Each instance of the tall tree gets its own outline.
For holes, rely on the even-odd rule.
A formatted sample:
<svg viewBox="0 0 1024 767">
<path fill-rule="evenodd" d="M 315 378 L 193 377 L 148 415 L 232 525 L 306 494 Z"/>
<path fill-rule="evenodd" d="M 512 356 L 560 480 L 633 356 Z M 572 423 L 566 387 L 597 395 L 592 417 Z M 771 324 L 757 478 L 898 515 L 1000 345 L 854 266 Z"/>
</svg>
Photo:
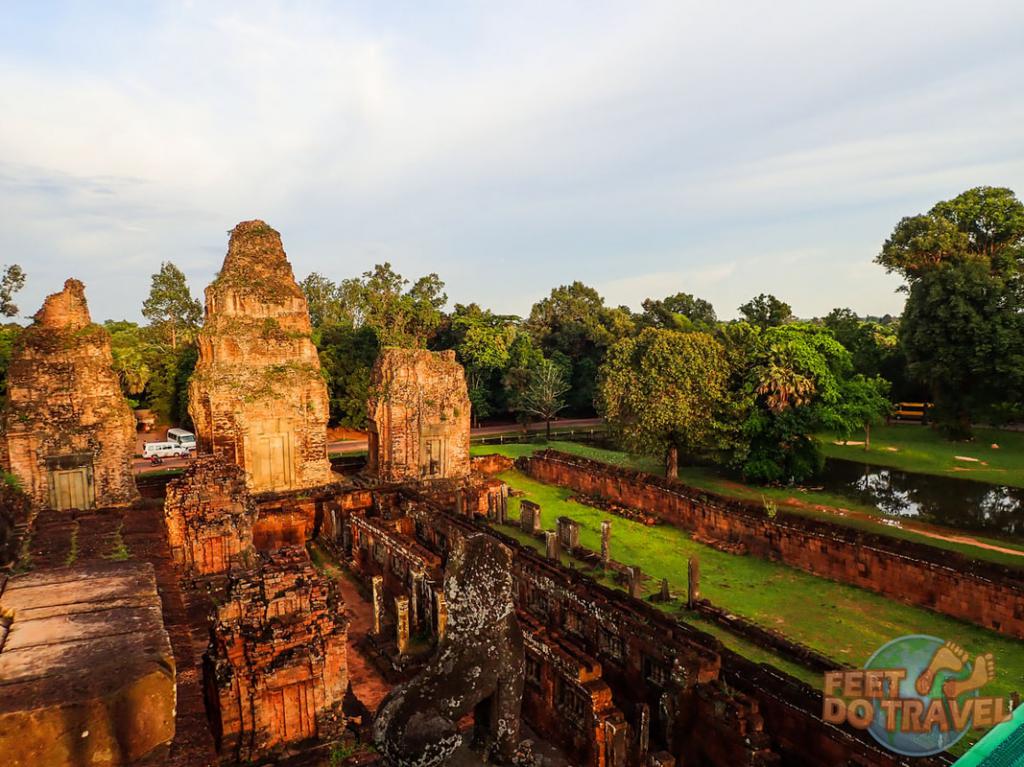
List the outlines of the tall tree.
<svg viewBox="0 0 1024 767">
<path fill-rule="evenodd" d="M 567 399 L 569 407 L 578 412 L 592 411 L 598 368 L 606 350 L 618 339 L 633 333 L 634 323 L 629 309 L 607 307 L 598 292 L 580 282 L 575 283 L 553 289 L 549 297 L 543 299 L 533 306 L 525 326 L 547 358 L 563 361 L 569 368 L 570 388 Z"/>
<path fill-rule="evenodd" d="M 711 331 L 715 328 L 717 321 L 716 313 L 711 303 L 687 293 L 677 293 L 660 300 L 647 299 L 642 302 L 643 313 L 639 317 L 640 323 L 653 327 L 684 331 L 693 330 Z"/>
<path fill-rule="evenodd" d="M 546 427 L 546 440 L 551 441 L 551 422 L 566 405 L 565 395 L 570 389 L 564 369 L 550 360 L 544 360 L 532 370 L 529 383 L 515 404 L 516 409 L 544 420 Z"/>
<path fill-rule="evenodd" d="M 664 456 L 667 476 L 676 478 L 680 451 L 693 456 L 709 453 L 715 430 L 715 420 L 725 399 L 729 368 L 724 347 L 710 335 L 698 332 L 682 333 L 677 331 L 647 328 L 636 337 L 620 340 L 611 348 L 601 368 L 599 391 L 600 411 L 632 451 Z"/>
<path fill-rule="evenodd" d="M 24 271 L 17 263 L 3 267 L 3 274 L 0 278 L 0 314 L 6 317 L 11 317 L 17 315 L 19 310 L 17 305 L 13 301 L 14 294 L 22 289 L 25 283 L 26 277 Z"/>
<path fill-rule="evenodd" d="M 358 296 L 363 323 L 374 329 L 382 346 L 424 346 L 440 325 L 442 318 L 441 310 L 447 300 L 443 283 L 437 274 L 431 273 L 420 278 L 409 287 L 409 281 L 394 271 L 389 263 L 384 263 L 365 273 L 359 285 Z"/>
<path fill-rule="evenodd" d="M 172 349 L 177 349 L 179 339 L 190 340 L 199 328 L 203 311 L 201 303 L 191 296 L 184 273 L 171 262 L 163 262 L 159 272 L 153 275 L 150 292 L 142 307 L 142 315 L 169 337 Z"/>
<path fill-rule="evenodd" d="M 313 272 L 299 283 L 307 301 L 311 323 L 314 328 L 319 328 L 334 324 L 347 324 L 354 325 L 356 320 L 354 304 L 357 300 L 353 292 L 351 279 L 339 285 L 317 272 Z"/>
<path fill-rule="evenodd" d="M 367 420 L 366 402 L 370 391 L 372 367 L 379 351 L 378 339 L 374 330 L 368 326 L 356 327 L 346 324 L 326 325 L 318 335 L 317 346 L 329 393 L 330 423 L 356 429 L 365 429 Z"/>
<path fill-rule="evenodd" d="M 783 325 L 793 319 L 792 311 L 790 306 L 773 295 L 762 293 L 752 299 L 738 308 L 739 312 L 749 323 L 763 329 Z"/>
<path fill-rule="evenodd" d="M 737 414 L 744 418 L 740 427 L 747 440 L 746 449 L 738 454 L 736 460 L 746 478 L 760 482 L 801 481 L 815 474 L 823 467 L 823 457 L 814 435 L 821 428 L 837 428 L 843 415 L 837 409 L 843 405 L 844 383 L 853 372 L 849 354 L 826 328 L 804 324 L 788 324 L 769 328 L 747 339 L 743 348 L 747 356 L 741 364 L 743 372 L 740 396 L 744 406 Z"/>
<path fill-rule="evenodd" d="M 936 417 L 948 433 L 955 438 L 969 438 L 973 417 L 980 412 L 1021 410 L 1024 375 L 1024 325 L 1021 318 L 1024 301 L 1024 207 L 1009 188 L 978 187 L 935 205 L 925 214 L 903 218 L 883 246 L 875 262 L 904 277 L 909 294 L 900 328 L 900 337 L 912 374 L 929 385 L 936 407 Z"/>
</svg>

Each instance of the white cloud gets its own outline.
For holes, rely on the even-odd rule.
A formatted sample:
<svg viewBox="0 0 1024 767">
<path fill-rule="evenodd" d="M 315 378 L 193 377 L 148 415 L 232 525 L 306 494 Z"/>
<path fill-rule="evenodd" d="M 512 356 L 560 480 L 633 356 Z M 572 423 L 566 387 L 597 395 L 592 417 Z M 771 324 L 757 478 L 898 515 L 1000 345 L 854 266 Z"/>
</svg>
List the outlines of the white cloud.
<svg viewBox="0 0 1024 767">
<path fill-rule="evenodd" d="M 870 311 L 899 309 L 890 279 L 869 261 L 896 220 L 977 183 L 1024 187 L 1024 108 L 1008 96 L 1024 74 L 1024 57 L 1014 36 L 1024 11 L 1010 2 L 979 3 L 968 16 L 954 3 L 857 3 L 828 9 L 807 2 L 728 4 L 661 2 L 642 5 L 525 3 L 506 6 L 383 7 L 363 15 L 328 4 L 213 3 L 156 4 L 147 18 L 107 17 L 80 9 L 20 28 L 17 11 L 9 21 L 21 36 L 0 48 L 0 246 L 30 272 L 22 306 L 35 305 L 72 270 L 87 281 L 97 316 L 136 314 L 150 275 L 167 258 L 184 267 L 197 292 L 219 266 L 229 228 L 240 219 L 262 216 L 281 230 L 298 275 L 316 269 L 338 277 L 360 273 L 385 258 L 410 275 L 436 270 L 448 282 L 451 299 L 522 313 L 553 286 L 578 279 L 599 285 L 611 302 L 638 305 L 645 295 L 706 291 L 723 314 L 759 291 L 775 292 L 807 315 L 826 302 Z M 784 259 L 811 253 L 794 266 Z"/>
</svg>

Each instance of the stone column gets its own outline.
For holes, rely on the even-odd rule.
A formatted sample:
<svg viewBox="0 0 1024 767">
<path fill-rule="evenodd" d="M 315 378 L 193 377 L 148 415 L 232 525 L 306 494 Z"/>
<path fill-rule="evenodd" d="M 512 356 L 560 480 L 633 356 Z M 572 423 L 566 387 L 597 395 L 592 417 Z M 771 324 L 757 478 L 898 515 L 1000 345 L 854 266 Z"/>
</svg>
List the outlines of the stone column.
<svg viewBox="0 0 1024 767">
<path fill-rule="evenodd" d="M 553 531 L 545 531 L 546 554 L 547 558 L 554 560 L 559 560 L 560 556 L 558 534 Z"/>
<path fill-rule="evenodd" d="M 688 595 L 687 604 L 689 609 L 694 609 L 701 598 L 700 593 L 700 572 L 699 559 L 696 557 L 691 557 L 688 562 Z"/>
<path fill-rule="evenodd" d="M 424 573 L 413 571 L 411 575 L 410 613 L 413 630 L 418 631 L 421 627 L 421 619 L 419 605 L 423 583 Z"/>
<path fill-rule="evenodd" d="M 502 484 L 499 496 L 497 499 L 497 523 L 504 526 L 507 522 L 507 486 Z"/>
<path fill-rule="evenodd" d="M 396 639 L 399 654 L 403 655 L 407 653 L 409 645 L 410 631 L 409 608 L 409 598 L 405 596 L 400 596 L 395 598 L 395 604 L 397 620 L 396 623 Z"/>
<path fill-rule="evenodd" d="M 671 601 L 671 594 L 669 582 L 667 578 L 663 578 L 661 582 L 661 588 L 660 597 L 661 601 L 666 602 Z"/>
<path fill-rule="evenodd" d="M 638 598 L 642 598 L 642 591 L 641 586 L 642 576 L 642 572 L 640 568 L 635 566 L 628 568 L 629 579 L 628 582 L 628 589 L 630 597 Z"/>
<path fill-rule="evenodd" d="M 382 632 L 382 624 L 384 605 L 383 580 L 383 576 L 372 576 L 372 596 L 374 633 L 379 636 Z"/>
<path fill-rule="evenodd" d="M 601 523 L 601 561 L 604 568 L 609 566 L 611 559 L 610 552 L 611 532 L 612 524 L 611 520 L 603 520 Z"/>
<path fill-rule="evenodd" d="M 447 606 L 443 590 L 439 589 L 435 591 L 436 611 L 436 626 L 438 641 L 442 641 L 446 635 L 447 615 Z"/>
<path fill-rule="evenodd" d="M 522 500 L 520 506 L 520 519 L 522 531 L 529 535 L 535 535 L 541 532 L 541 511 L 540 506 L 527 500 Z"/>
<path fill-rule="evenodd" d="M 639 704 L 638 729 L 637 735 L 638 741 L 638 749 L 640 760 L 643 763 L 649 750 L 650 738 L 650 707 L 646 704 Z"/>
</svg>

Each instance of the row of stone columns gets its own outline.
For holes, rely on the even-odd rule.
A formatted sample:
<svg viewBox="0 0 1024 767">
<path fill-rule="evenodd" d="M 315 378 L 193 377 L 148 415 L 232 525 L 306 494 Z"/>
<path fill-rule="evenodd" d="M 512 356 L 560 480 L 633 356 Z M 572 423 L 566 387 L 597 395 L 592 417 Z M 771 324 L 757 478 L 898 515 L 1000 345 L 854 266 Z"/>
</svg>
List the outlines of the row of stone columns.
<svg viewBox="0 0 1024 767">
<path fill-rule="evenodd" d="M 563 547 L 571 554 L 579 547 L 579 523 L 567 517 L 559 517 L 556 531 L 544 531 L 545 554 L 548 559 L 559 561 Z M 541 517 L 539 504 L 523 500 L 520 509 L 520 526 L 522 531 L 532 535 L 541 533 Z M 698 557 L 693 557 L 688 560 L 688 581 L 687 604 L 692 610 L 700 600 L 700 571 Z M 611 540 L 612 520 L 601 520 L 601 565 L 607 568 L 611 562 Z M 630 596 L 642 599 L 642 583 L 643 575 L 639 566 L 627 567 L 628 589 Z M 670 601 L 671 595 L 668 580 L 662 579 L 660 596 L 662 601 Z"/>
<path fill-rule="evenodd" d="M 413 573 L 412 596 L 403 595 L 395 597 L 394 601 L 396 614 L 396 642 L 399 653 L 403 655 L 408 652 L 413 624 L 418 622 L 418 604 L 420 597 L 419 591 L 422 586 L 423 573 Z M 378 636 L 383 636 L 383 619 L 385 607 L 384 579 L 382 575 L 372 576 L 373 633 Z M 436 608 L 436 629 L 439 642 L 444 639 L 447 621 L 447 608 L 443 590 L 437 588 L 434 593 Z"/>
</svg>

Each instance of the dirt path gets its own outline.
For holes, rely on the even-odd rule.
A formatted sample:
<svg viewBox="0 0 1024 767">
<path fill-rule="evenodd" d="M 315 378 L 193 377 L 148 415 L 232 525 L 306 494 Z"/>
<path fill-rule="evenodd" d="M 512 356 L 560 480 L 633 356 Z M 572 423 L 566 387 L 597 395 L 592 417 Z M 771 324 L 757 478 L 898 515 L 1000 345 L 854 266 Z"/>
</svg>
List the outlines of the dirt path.
<svg viewBox="0 0 1024 767">
<path fill-rule="evenodd" d="M 972 536 L 956 533 L 945 533 L 924 525 L 833 507 L 817 504 L 811 504 L 791 496 L 784 503 L 796 507 L 805 508 L 872 523 L 882 527 L 893 527 L 917 534 L 929 538 L 969 546 L 1024 558 L 1024 551 L 982 541 Z"/>
<path fill-rule="evenodd" d="M 352 691 L 364 706 L 373 714 L 380 704 L 392 687 L 383 677 L 374 665 L 363 655 L 358 646 L 360 642 L 373 628 L 372 604 L 363 598 L 355 584 L 341 569 L 340 565 L 321 548 L 319 550 L 324 559 L 323 566 L 326 573 L 334 580 L 345 603 L 345 610 L 350 620 L 348 631 L 348 670 Z"/>
</svg>

